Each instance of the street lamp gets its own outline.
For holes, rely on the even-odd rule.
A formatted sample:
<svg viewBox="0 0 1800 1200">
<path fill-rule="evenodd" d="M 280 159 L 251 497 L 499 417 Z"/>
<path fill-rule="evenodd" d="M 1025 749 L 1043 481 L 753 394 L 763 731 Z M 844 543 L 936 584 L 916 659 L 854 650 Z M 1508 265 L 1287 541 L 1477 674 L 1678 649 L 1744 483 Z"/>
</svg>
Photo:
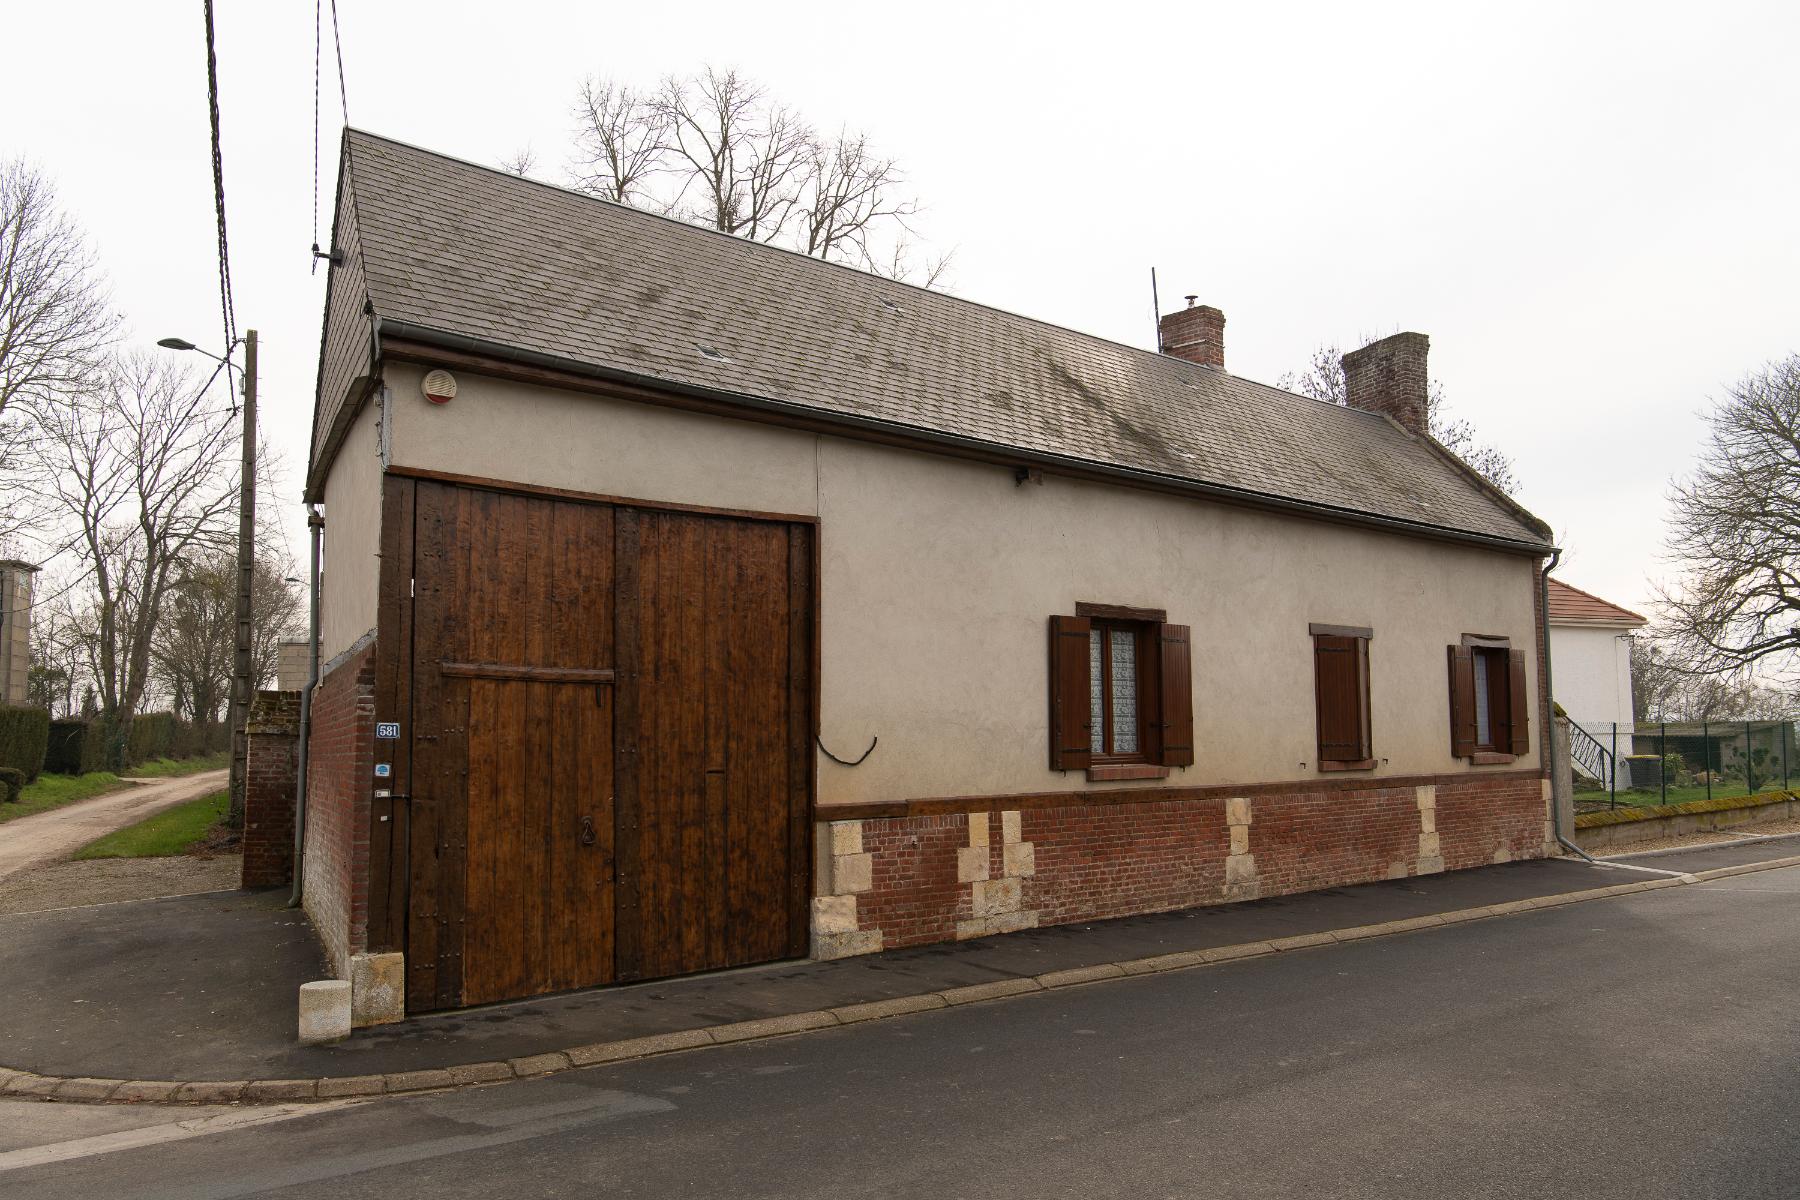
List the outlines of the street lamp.
<svg viewBox="0 0 1800 1200">
<path fill-rule="evenodd" d="M 243 422 L 237 562 L 238 584 L 235 608 L 236 634 L 233 677 L 227 720 L 231 738 L 230 799 L 229 821 L 234 829 L 243 826 L 248 739 L 245 733 L 251 688 L 252 589 L 254 566 L 256 402 L 258 339 L 256 330 L 247 330 L 242 338 L 232 341 L 223 357 L 211 353 L 180 337 L 159 338 L 157 346 L 176 351 L 194 351 L 231 367 L 230 356 L 241 341 L 246 355 L 242 370 Z"/>
</svg>

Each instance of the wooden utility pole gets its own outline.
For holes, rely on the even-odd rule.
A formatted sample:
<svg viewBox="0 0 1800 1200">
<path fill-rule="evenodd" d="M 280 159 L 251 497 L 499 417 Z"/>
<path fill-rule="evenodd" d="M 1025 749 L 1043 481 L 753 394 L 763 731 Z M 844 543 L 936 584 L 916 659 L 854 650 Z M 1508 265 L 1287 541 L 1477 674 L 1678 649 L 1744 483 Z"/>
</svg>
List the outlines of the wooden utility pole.
<svg viewBox="0 0 1800 1200">
<path fill-rule="evenodd" d="M 251 699 L 252 673 L 252 602 L 255 556 L 255 469 L 257 426 L 256 410 L 258 347 L 257 332 L 246 330 L 242 415 L 243 419 L 237 559 L 236 632 L 233 676 L 228 708 L 228 726 L 231 738 L 228 824 L 236 830 L 243 827 L 247 773 L 247 720 Z"/>
</svg>

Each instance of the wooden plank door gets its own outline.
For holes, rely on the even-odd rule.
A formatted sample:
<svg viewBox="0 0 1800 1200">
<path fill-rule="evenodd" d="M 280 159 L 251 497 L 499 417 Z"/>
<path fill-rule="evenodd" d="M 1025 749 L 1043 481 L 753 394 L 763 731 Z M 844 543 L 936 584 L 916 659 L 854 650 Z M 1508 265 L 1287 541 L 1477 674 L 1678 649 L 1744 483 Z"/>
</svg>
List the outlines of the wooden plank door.
<svg viewBox="0 0 1800 1200">
<path fill-rule="evenodd" d="M 654 978 L 805 954 L 810 845 L 812 551 L 810 527 L 682 513 L 621 509 L 618 518 L 618 654 L 621 672 L 618 723 L 618 974 L 621 979 Z"/>
<path fill-rule="evenodd" d="M 469 766 L 462 1004 L 473 1004 L 590 986 L 612 979 L 613 814 L 611 800 L 612 695 L 610 685 L 474 675 L 469 679 Z"/>
<path fill-rule="evenodd" d="M 409 1011 L 424 1011 L 598 984 L 613 978 L 613 510 L 607 506 L 514 495 L 420 481 L 415 498 L 412 676 L 413 779 L 408 821 L 407 958 Z"/>
</svg>

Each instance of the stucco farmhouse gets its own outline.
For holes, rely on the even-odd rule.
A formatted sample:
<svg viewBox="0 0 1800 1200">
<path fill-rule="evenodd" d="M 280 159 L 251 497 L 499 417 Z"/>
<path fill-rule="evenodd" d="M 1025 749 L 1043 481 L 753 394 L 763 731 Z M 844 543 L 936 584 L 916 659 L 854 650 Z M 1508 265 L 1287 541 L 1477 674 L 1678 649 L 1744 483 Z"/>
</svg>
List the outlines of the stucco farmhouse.
<svg viewBox="0 0 1800 1200">
<path fill-rule="evenodd" d="M 1541 750 L 1544 526 L 1426 436 L 1426 338 L 1402 333 L 1346 356 L 1350 406 L 1323 405 L 1228 373 L 1219 310 L 1194 305 L 1162 318 L 1162 353 L 1144 351 L 351 131 L 344 144 L 306 497 L 323 506 L 322 677 L 313 695 L 303 874 L 307 907 L 342 972 L 400 971 L 411 1012 L 811 955 L 822 958 L 1541 856 L 1552 839 Z"/>
</svg>

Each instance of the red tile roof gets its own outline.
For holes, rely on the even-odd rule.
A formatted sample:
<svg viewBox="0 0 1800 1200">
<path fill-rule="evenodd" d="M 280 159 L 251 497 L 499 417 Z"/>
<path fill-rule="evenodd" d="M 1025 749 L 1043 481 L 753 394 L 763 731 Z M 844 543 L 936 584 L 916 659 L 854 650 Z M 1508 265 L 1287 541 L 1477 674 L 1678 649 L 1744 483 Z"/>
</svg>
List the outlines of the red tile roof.
<svg viewBox="0 0 1800 1200">
<path fill-rule="evenodd" d="M 1552 578 L 1548 582 L 1548 606 L 1549 618 L 1552 623 L 1639 626 L 1648 624 L 1643 616 Z"/>
</svg>

